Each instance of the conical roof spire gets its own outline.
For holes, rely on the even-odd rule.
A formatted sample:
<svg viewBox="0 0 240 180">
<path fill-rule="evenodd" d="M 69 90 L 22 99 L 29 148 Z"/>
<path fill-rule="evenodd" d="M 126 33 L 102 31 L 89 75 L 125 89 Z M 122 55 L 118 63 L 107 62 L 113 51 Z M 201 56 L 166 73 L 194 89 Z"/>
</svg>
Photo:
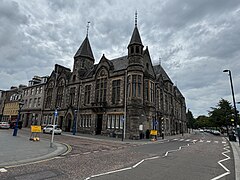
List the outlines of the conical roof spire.
<svg viewBox="0 0 240 180">
<path fill-rule="evenodd" d="M 87 35 L 85 39 L 76 53 L 74 57 L 82 56 L 83 57 L 87 57 L 94 60 L 94 58 L 91 48 L 89 41 Z"/>
<path fill-rule="evenodd" d="M 85 39 L 76 53 L 74 57 L 74 58 L 79 56 L 84 57 L 90 58 L 90 59 L 94 60 L 94 58 L 91 48 L 90 43 L 88 38 L 89 24 L 91 22 L 88 22 L 87 27 L 87 32 L 86 37 Z"/>
<path fill-rule="evenodd" d="M 135 13 L 135 27 L 130 41 L 129 45 L 135 44 L 139 44 L 142 45 L 141 37 L 140 36 L 137 26 L 137 10 Z"/>
</svg>

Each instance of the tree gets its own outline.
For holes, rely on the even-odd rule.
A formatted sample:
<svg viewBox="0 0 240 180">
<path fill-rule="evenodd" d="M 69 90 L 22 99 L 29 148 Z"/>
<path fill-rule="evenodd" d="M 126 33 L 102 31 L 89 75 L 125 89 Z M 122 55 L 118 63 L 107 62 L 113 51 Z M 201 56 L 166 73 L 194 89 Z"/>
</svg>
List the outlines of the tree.
<svg viewBox="0 0 240 180">
<path fill-rule="evenodd" d="M 231 125 L 231 119 L 234 119 L 234 109 L 229 101 L 222 99 L 221 99 L 217 105 L 216 107 L 211 107 L 211 109 L 213 110 L 209 111 L 210 119 L 213 125 L 213 126 L 218 127 L 226 127 L 228 130 L 228 126 Z"/>
<path fill-rule="evenodd" d="M 208 117 L 204 115 L 201 115 L 196 118 L 195 126 L 198 128 L 208 127 L 212 127 L 213 125 L 209 117 Z"/>
<path fill-rule="evenodd" d="M 188 112 L 186 114 L 187 122 L 187 126 L 188 128 L 192 128 L 192 129 L 196 127 L 194 125 L 196 120 L 195 119 L 193 116 L 192 112 L 188 109 Z"/>
</svg>

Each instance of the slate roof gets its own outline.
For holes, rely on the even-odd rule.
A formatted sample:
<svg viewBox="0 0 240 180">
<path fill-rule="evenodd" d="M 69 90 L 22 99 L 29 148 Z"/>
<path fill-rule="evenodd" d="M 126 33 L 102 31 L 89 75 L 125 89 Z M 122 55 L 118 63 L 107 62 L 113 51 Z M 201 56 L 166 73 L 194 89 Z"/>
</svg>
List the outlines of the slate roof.
<svg viewBox="0 0 240 180">
<path fill-rule="evenodd" d="M 142 45 L 141 37 L 140 36 L 137 26 L 135 26 L 131 39 L 129 45 L 135 44 L 139 44 Z"/>
<path fill-rule="evenodd" d="M 120 70 L 127 69 L 128 63 L 128 56 L 126 56 L 128 55 L 124 56 L 114 59 L 110 60 L 110 62 L 112 62 L 114 66 L 114 71 L 119 71 Z"/>
<path fill-rule="evenodd" d="M 172 83 L 171 79 L 169 77 L 161 65 L 157 65 L 153 66 L 156 76 L 157 75 L 158 75 L 162 74 L 163 78 L 163 80 L 167 80 L 171 82 Z"/>
<path fill-rule="evenodd" d="M 94 59 L 94 58 L 90 44 L 87 35 L 85 39 L 78 50 L 75 55 L 74 58 L 79 56 L 91 58 L 93 61 Z"/>
</svg>

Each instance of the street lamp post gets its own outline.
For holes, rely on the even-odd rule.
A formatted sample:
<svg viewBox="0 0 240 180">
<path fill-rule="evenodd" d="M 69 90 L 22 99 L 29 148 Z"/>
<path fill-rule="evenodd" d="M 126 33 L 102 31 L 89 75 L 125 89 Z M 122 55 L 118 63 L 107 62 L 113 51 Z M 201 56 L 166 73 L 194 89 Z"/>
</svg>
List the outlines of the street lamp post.
<svg viewBox="0 0 240 180">
<path fill-rule="evenodd" d="M 17 119 L 15 127 L 14 126 L 13 136 L 17 136 L 18 128 L 18 123 L 20 119 L 20 113 L 22 108 L 24 104 L 24 103 L 20 101 L 19 104 L 18 116 Z"/>
<path fill-rule="evenodd" d="M 74 117 L 73 130 L 73 135 L 77 134 L 76 133 L 76 120 L 77 110 L 74 110 Z"/>
<path fill-rule="evenodd" d="M 235 100 L 234 92 L 232 79 L 231 72 L 230 70 L 223 70 L 223 72 L 228 72 L 230 78 L 230 82 L 232 94 L 233 101 L 234 107 L 234 112 L 235 116 L 234 125 L 235 129 L 236 129 L 238 121 L 238 117 L 237 112 Z"/>
</svg>

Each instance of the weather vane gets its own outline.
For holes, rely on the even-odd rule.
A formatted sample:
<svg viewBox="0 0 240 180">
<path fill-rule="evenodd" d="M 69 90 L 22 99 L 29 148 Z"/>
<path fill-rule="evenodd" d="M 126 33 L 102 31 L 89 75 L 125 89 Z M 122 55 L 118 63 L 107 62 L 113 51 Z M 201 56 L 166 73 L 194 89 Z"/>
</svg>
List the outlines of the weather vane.
<svg viewBox="0 0 240 180">
<path fill-rule="evenodd" d="M 137 11 L 136 9 L 135 16 L 135 27 L 137 27 Z"/>
<path fill-rule="evenodd" d="M 87 37 L 88 35 L 90 25 L 90 21 L 88 21 L 87 24 Z"/>
</svg>

